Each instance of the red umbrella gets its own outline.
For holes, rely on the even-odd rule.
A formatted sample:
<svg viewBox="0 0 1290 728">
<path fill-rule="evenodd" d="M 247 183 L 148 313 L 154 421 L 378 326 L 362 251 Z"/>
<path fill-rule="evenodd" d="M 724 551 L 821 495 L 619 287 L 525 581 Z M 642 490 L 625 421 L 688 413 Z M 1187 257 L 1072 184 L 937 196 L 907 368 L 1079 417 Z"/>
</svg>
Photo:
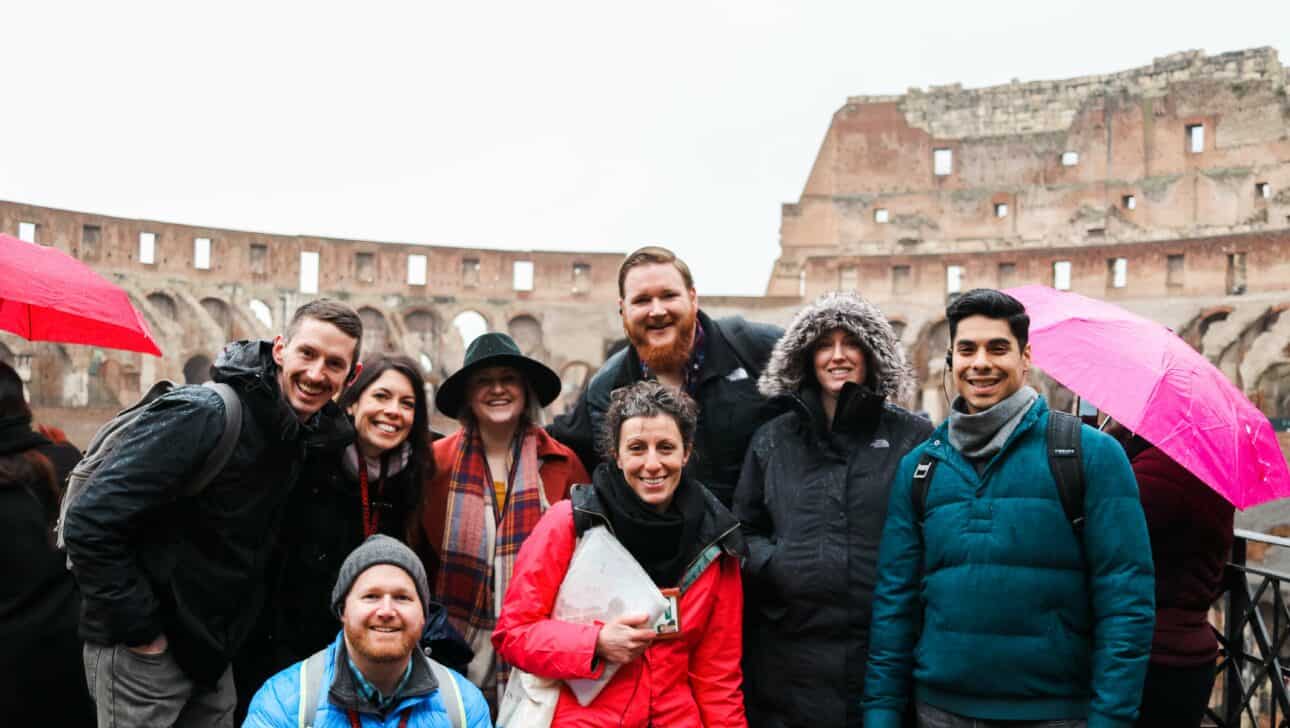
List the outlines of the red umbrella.
<svg viewBox="0 0 1290 728">
<path fill-rule="evenodd" d="M 81 344 L 162 355 L 143 317 L 133 306 L 124 290 L 108 281 L 84 264 L 58 249 L 25 242 L 8 235 L 0 234 L 0 328 L 17 334 L 29 340 Z"/>
</svg>

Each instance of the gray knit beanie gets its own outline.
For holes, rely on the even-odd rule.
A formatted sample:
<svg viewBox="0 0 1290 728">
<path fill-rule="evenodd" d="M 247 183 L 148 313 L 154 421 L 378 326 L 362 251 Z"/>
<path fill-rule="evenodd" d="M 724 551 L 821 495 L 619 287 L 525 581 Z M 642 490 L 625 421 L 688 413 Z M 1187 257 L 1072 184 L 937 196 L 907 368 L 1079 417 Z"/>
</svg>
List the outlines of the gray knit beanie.
<svg viewBox="0 0 1290 728">
<path fill-rule="evenodd" d="M 332 594 L 332 611 L 339 619 L 346 598 L 357 578 L 370 567 L 381 564 L 390 564 L 403 569 L 412 578 L 427 618 L 429 617 L 430 599 L 427 577 L 421 560 L 412 550 L 400 541 L 382 534 L 376 534 L 369 537 L 349 554 L 341 566 Z"/>
</svg>

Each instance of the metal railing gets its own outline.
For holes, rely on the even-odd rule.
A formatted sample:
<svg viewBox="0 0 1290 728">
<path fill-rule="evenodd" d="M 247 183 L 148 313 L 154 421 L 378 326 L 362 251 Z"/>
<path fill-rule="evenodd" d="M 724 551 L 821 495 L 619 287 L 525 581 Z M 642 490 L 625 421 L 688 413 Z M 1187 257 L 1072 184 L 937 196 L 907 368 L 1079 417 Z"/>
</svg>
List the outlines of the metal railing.
<svg viewBox="0 0 1290 728">
<path fill-rule="evenodd" d="M 1247 553 L 1251 544 L 1261 544 L 1266 548 L 1290 548 L 1290 539 L 1238 529 L 1234 533 L 1232 560 L 1224 573 L 1225 589 L 1215 604 L 1220 614 L 1215 628 L 1220 644 L 1217 678 L 1207 715 L 1213 725 L 1223 728 L 1261 727 L 1284 728 L 1290 726 L 1290 621 L 1290 611 L 1283 588 L 1290 588 L 1290 575 L 1247 564 Z"/>
</svg>

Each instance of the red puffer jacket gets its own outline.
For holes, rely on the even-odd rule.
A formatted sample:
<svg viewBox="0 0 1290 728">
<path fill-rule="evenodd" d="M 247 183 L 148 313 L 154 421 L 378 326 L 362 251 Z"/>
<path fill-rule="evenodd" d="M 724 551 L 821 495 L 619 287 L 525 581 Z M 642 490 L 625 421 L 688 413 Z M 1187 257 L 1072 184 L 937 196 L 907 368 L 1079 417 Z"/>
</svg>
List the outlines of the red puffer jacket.
<svg viewBox="0 0 1290 728">
<path fill-rule="evenodd" d="M 681 635 L 675 639 L 655 641 L 640 658 L 621 667 L 590 706 L 581 707 L 563 682 L 553 726 L 586 728 L 664 726 L 671 728 L 743 728 L 747 726 L 741 688 L 742 590 L 737 560 L 722 552 L 680 596 Z M 601 668 L 591 669 L 599 626 L 574 624 L 549 618 L 576 544 L 571 502 L 567 500 L 552 505 L 522 547 L 493 638 L 494 647 L 509 663 L 538 676 L 559 679 L 597 677 Z"/>
</svg>

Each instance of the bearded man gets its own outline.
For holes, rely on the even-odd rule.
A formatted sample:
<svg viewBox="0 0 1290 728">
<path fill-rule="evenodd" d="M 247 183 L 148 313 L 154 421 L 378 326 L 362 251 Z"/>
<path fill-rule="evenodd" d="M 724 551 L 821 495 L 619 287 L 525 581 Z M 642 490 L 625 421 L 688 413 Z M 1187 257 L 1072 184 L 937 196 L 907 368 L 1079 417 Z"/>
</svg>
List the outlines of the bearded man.
<svg viewBox="0 0 1290 728">
<path fill-rule="evenodd" d="M 628 255 L 618 271 L 619 309 L 629 346 L 611 356 L 591 380 L 574 408 L 557 418 L 548 429 L 550 434 L 576 451 L 590 473 L 599 463 L 594 444 L 613 390 L 648 378 L 687 392 L 700 408 L 694 455 L 687 464 L 688 470 L 729 508 L 749 441 L 758 427 L 781 411 L 758 392 L 756 382 L 783 330 L 772 325 L 749 323 L 740 317 L 712 319 L 699 309 L 698 298 L 688 266 L 668 249 L 650 245 Z"/>
</svg>

